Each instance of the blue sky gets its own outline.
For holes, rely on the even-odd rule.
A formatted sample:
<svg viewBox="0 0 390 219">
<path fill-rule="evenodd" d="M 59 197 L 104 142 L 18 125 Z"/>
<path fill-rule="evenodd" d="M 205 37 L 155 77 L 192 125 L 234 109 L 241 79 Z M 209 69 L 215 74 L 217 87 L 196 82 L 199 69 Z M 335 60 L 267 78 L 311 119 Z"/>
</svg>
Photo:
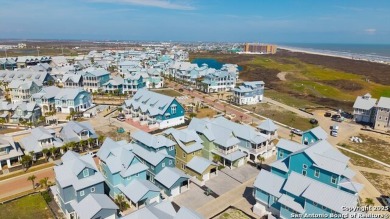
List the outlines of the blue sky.
<svg viewBox="0 0 390 219">
<path fill-rule="evenodd" d="M 0 0 L 0 38 L 35 39 L 80 39 L 115 40 L 214 41 L 244 42 L 248 41 L 280 43 L 280 42 L 339 43 L 390 43 L 390 0 L 346 0 L 342 1 L 336 0 L 317 1 L 313 0 L 168 0 Z"/>
</svg>

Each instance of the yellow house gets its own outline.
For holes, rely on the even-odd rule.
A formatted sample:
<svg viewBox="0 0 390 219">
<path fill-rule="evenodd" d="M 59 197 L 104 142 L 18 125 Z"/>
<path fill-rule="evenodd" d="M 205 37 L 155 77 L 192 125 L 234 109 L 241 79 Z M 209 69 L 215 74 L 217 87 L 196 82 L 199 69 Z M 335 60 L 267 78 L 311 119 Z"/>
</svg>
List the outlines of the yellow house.
<svg viewBox="0 0 390 219">
<path fill-rule="evenodd" d="M 190 130 L 186 129 L 178 130 L 171 128 L 164 132 L 165 136 L 176 143 L 175 147 L 176 153 L 176 167 L 181 170 L 190 175 L 196 177 L 199 181 L 203 182 L 208 180 L 212 175 L 217 175 L 217 167 L 218 165 L 209 160 L 202 157 L 202 151 L 203 147 L 201 138 L 197 134 L 194 130 Z"/>
</svg>

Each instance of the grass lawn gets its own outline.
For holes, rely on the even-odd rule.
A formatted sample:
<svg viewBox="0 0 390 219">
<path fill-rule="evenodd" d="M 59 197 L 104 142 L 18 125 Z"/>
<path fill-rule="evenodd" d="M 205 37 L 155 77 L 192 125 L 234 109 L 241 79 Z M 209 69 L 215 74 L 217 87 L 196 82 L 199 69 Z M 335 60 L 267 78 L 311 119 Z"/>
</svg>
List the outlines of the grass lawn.
<svg viewBox="0 0 390 219">
<path fill-rule="evenodd" d="M 271 90 L 266 90 L 264 95 L 267 97 L 279 102 L 280 102 L 293 107 L 299 108 L 316 107 L 321 105 L 316 104 L 306 100 L 303 97 L 302 99 L 294 97 L 288 94 L 276 91 L 277 90 L 273 90 L 269 89 Z"/>
<path fill-rule="evenodd" d="M 312 124 L 310 124 L 309 119 L 301 117 L 295 113 L 284 109 L 278 106 L 266 103 L 261 103 L 256 105 L 256 107 L 255 112 L 260 115 L 271 119 L 286 125 L 302 130 L 307 130 L 313 128 Z M 242 107 L 245 108 L 250 111 L 253 111 L 254 104 L 249 106 L 247 105 Z"/>
<path fill-rule="evenodd" d="M 358 166 L 370 168 L 382 170 L 386 170 L 387 169 L 383 166 L 373 161 L 360 156 L 345 150 L 340 149 L 340 152 L 349 157 L 350 157 L 350 160 L 353 165 Z"/>
<path fill-rule="evenodd" d="M 43 198 L 40 194 L 33 194 L 35 195 L 30 195 L 8 203 L 0 205 L 0 218 L 14 219 L 35 218 L 54 218 L 49 209 L 49 208 Z"/>
<path fill-rule="evenodd" d="M 203 118 L 208 117 L 210 118 L 216 115 L 217 113 L 216 111 L 210 108 L 201 108 L 197 111 L 199 112 L 196 112 L 196 118 Z"/>
<path fill-rule="evenodd" d="M 359 136 L 363 141 L 363 143 L 356 143 L 348 141 L 349 142 L 344 142 L 344 147 L 346 148 L 365 155 L 373 158 L 388 164 L 390 164 L 390 137 L 382 137 L 380 138 L 376 137 L 376 134 L 372 134 L 371 136 L 365 135 L 359 135 Z M 386 139 L 381 139 L 381 138 L 385 138 Z"/>
<path fill-rule="evenodd" d="M 384 195 L 390 195 L 390 176 L 387 176 L 373 173 L 363 172 L 362 170 L 362 173 L 373 185 L 376 188 Z"/>
<path fill-rule="evenodd" d="M 153 90 L 153 92 L 159 93 L 165 95 L 173 97 L 183 96 L 182 94 L 174 90 L 170 89 L 165 89 L 161 90 Z"/>
<path fill-rule="evenodd" d="M 215 219 L 250 219 L 250 217 L 249 217 L 241 211 L 236 209 L 230 208 L 228 209 L 219 215 L 220 216 L 215 217 Z"/>
</svg>

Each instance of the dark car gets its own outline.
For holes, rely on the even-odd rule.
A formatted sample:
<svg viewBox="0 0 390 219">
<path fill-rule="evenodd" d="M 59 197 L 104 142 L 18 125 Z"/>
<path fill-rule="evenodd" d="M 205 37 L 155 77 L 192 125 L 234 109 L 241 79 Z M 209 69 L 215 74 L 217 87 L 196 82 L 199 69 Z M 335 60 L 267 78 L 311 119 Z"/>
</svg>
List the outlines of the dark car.
<svg viewBox="0 0 390 219">
<path fill-rule="evenodd" d="M 318 124 L 318 120 L 314 119 L 312 119 L 311 118 L 310 123 L 314 125 Z"/>
<path fill-rule="evenodd" d="M 381 196 L 380 196 L 379 200 L 382 205 L 388 208 L 387 209 L 389 212 L 390 210 L 390 200 L 389 196 L 385 196 L 383 195 Z"/>
<path fill-rule="evenodd" d="M 327 112 L 323 115 L 326 117 L 331 117 L 333 115 L 329 112 Z"/>
<path fill-rule="evenodd" d="M 333 121 L 337 121 L 337 120 L 341 119 L 341 115 L 335 114 L 336 115 L 332 115 L 331 118 Z"/>
</svg>

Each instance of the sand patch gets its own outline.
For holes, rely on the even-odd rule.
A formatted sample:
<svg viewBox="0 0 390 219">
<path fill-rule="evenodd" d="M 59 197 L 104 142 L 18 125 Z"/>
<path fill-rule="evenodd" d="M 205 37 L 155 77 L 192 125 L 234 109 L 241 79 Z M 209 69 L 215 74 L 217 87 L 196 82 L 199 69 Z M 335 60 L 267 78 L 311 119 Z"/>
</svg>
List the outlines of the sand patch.
<svg viewBox="0 0 390 219">
<path fill-rule="evenodd" d="M 278 78 L 282 81 L 286 81 L 286 75 L 290 72 L 279 72 L 277 75 Z"/>
</svg>

